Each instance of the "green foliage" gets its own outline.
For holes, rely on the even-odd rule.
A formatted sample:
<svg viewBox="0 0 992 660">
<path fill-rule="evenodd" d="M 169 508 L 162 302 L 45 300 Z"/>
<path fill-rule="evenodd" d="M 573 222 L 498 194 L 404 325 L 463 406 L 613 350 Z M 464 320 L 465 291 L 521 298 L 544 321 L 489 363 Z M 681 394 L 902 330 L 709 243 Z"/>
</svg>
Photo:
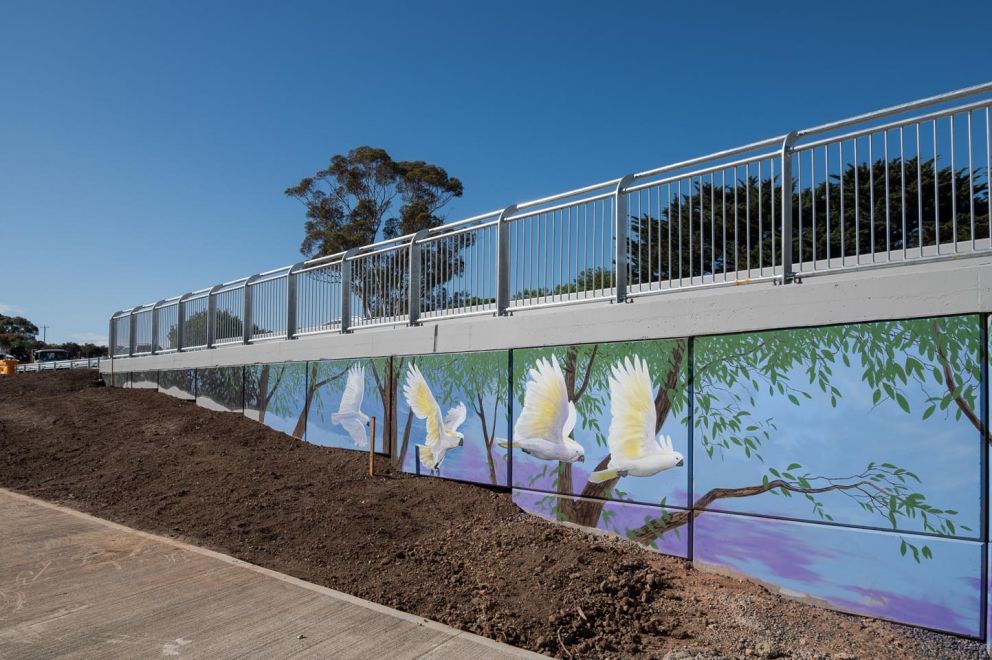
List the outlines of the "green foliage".
<svg viewBox="0 0 992 660">
<path fill-rule="evenodd" d="M 762 461 L 761 446 L 776 430 L 773 419 L 754 419 L 757 395 L 782 396 L 797 407 L 815 397 L 836 406 L 843 393 L 831 382 L 837 364 L 860 370 L 862 381 L 870 388 L 873 407 L 891 405 L 923 422 L 936 415 L 956 422 L 965 419 L 988 437 L 977 413 L 981 370 L 981 337 L 977 315 L 872 323 L 703 338 L 695 342 L 696 407 L 695 411 L 696 437 L 711 458 L 733 451 L 742 451 L 746 457 Z M 823 496 L 830 493 L 846 496 L 896 530 L 902 521 L 918 520 L 922 530 L 942 537 L 971 529 L 954 521 L 957 511 L 938 508 L 915 488 L 923 487 L 916 473 L 888 462 L 871 462 L 862 472 L 842 477 L 818 475 L 793 462 L 784 469 L 769 468 L 760 488 L 749 495 L 767 492 L 786 497 L 801 496 L 810 501 L 814 515 L 825 521 L 835 520 L 825 507 Z M 902 540 L 901 551 L 918 561 L 932 557 L 931 549 Z M 928 405 L 923 410 L 910 407 L 909 389 L 923 393 Z"/>
<path fill-rule="evenodd" d="M 39 328 L 23 316 L 7 316 L 0 313 L 0 353 L 9 353 L 22 362 L 30 359 L 32 350 L 42 347 L 43 343 L 35 339 Z"/>
<path fill-rule="evenodd" d="M 242 410 L 243 402 L 244 367 L 209 367 L 196 370 L 197 384 L 197 395 L 207 398 L 231 410 Z"/>
<path fill-rule="evenodd" d="M 309 257 L 325 256 L 373 243 L 382 238 L 390 238 L 437 226 L 444 222 L 439 212 L 454 198 L 463 194 L 463 184 L 439 166 L 419 161 L 394 161 L 384 149 L 361 146 L 346 153 L 332 156 L 328 166 L 285 190 L 285 194 L 302 202 L 306 208 L 305 236 L 300 252 Z M 389 216 L 396 198 L 401 201 L 397 216 Z"/>
<path fill-rule="evenodd" d="M 974 172 L 974 189 L 970 189 L 969 169 L 937 168 L 934 161 L 892 159 L 848 165 L 842 175 L 832 175 L 829 182 L 820 181 L 814 188 L 801 190 L 796 182 L 793 197 L 793 256 L 799 260 L 824 259 L 828 253 L 833 257 L 906 249 L 971 239 L 971 207 L 975 210 L 975 237 L 989 237 L 989 201 L 987 184 L 980 169 Z M 671 197 L 659 200 L 663 210 L 654 216 L 645 213 L 630 217 L 630 268 L 634 281 L 646 282 L 748 270 L 781 262 L 780 222 L 777 214 L 783 206 L 779 178 L 758 177 L 753 169 L 746 177 L 706 180 L 661 191 Z M 826 232 L 828 197 L 830 201 L 830 232 Z M 808 153 L 802 156 L 808 169 Z"/>
</svg>

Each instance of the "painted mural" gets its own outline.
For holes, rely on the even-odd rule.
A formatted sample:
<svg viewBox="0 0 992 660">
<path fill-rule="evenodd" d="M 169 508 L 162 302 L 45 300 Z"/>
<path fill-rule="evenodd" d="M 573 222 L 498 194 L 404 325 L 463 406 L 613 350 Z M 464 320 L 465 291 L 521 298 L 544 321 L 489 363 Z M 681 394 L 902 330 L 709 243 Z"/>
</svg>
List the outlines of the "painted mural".
<svg viewBox="0 0 992 660">
<path fill-rule="evenodd" d="M 684 556 L 681 537 L 693 534 L 694 559 L 730 572 L 741 573 L 831 607 L 973 635 L 979 634 L 981 564 L 980 523 L 982 443 L 986 441 L 979 410 L 982 350 L 978 316 L 963 316 L 700 338 L 692 341 L 693 447 L 688 451 L 687 375 L 664 371 L 665 364 L 688 363 L 686 343 L 632 343 L 514 351 L 514 417 L 512 470 L 515 502 L 541 516 L 606 529 L 669 553 Z M 638 436 L 644 439 L 640 455 L 655 461 L 639 470 L 623 462 Z M 688 481 L 668 481 L 681 471 L 693 470 L 692 497 L 696 523 L 690 533 Z M 648 407 L 670 383 L 668 410 Z M 922 607 L 928 591 L 942 592 L 941 602 Z M 606 358 L 604 373 L 596 374 L 595 360 Z M 555 447 L 528 439 L 535 434 Z"/>
<path fill-rule="evenodd" d="M 507 351 L 394 357 L 396 380 L 397 459 L 405 471 L 485 484 L 504 485 L 508 484 L 508 433 L 507 404 L 509 355 Z"/>
<path fill-rule="evenodd" d="M 277 430 L 303 438 L 305 428 L 307 364 L 302 362 L 292 363 L 258 364 L 245 367 L 244 384 L 244 414 L 250 419 L 257 421 Z"/>
<path fill-rule="evenodd" d="M 136 389 L 158 389 L 158 371 L 138 371 L 131 373 L 130 387 Z"/>
<path fill-rule="evenodd" d="M 693 524 L 693 556 L 700 566 L 737 577 L 746 577 L 763 583 L 771 590 L 815 605 L 972 636 L 980 635 L 982 543 L 938 537 L 926 541 L 934 559 L 915 562 L 910 554 L 900 558 L 901 537 L 897 532 L 861 529 L 712 512 L 697 516 Z"/>
<path fill-rule="evenodd" d="M 512 469 L 513 487 L 561 495 L 542 500 L 554 510 L 539 513 L 594 528 L 603 522 L 606 500 L 634 502 L 654 506 L 656 510 L 688 507 L 689 461 L 688 406 L 688 344 L 686 340 L 655 340 L 513 350 L 514 420 L 512 439 Z"/>
<path fill-rule="evenodd" d="M 375 452 L 387 453 L 389 432 L 384 401 L 388 399 L 390 377 L 389 358 L 369 359 L 316 361 L 307 364 L 307 377 L 302 399 L 305 413 L 294 427 L 293 434 L 317 445 L 368 451 L 372 427 L 371 420 L 375 417 Z"/>
<path fill-rule="evenodd" d="M 161 393 L 185 400 L 195 400 L 196 396 L 196 379 L 195 370 L 191 369 L 179 369 L 175 370 L 167 370 L 159 372 L 159 377 L 158 386 Z"/>
<path fill-rule="evenodd" d="M 696 407 L 694 416 L 696 442 L 695 487 L 697 507 L 883 528 L 976 539 L 980 528 L 981 442 L 978 397 L 980 380 L 981 342 L 978 316 L 962 316 L 701 338 L 695 342 Z M 906 537 L 906 550 L 918 559 L 926 544 Z"/>
<path fill-rule="evenodd" d="M 753 578 L 793 598 L 833 608 L 974 636 L 982 632 L 983 518 L 983 463 L 991 436 L 982 421 L 982 362 L 987 358 L 981 316 L 970 315 L 670 340 L 606 343 L 488 352 L 324 361 L 196 370 L 158 373 L 159 388 L 220 410 L 243 410 L 247 416 L 316 444 L 367 451 L 372 418 L 377 420 L 376 451 L 395 451 L 394 460 L 407 472 L 494 485 L 513 485 L 513 500 L 525 510 L 545 518 L 599 528 L 721 572 Z M 128 384 L 127 373 L 112 380 Z"/>
<path fill-rule="evenodd" d="M 523 510 L 546 519 L 555 521 L 560 519 L 558 512 L 574 506 L 595 506 L 600 508 L 599 522 L 596 527 L 603 532 L 626 538 L 634 531 L 642 527 L 646 521 L 660 519 L 669 520 L 690 515 L 687 510 L 617 501 L 588 501 L 572 496 L 519 489 L 514 488 L 512 492 L 513 502 Z M 651 547 L 663 553 L 689 559 L 689 545 L 690 535 L 688 529 L 676 529 L 671 533 L 661 536 L 648 543 Z"/>
<path fill-rule="evenodd" d="M 196 369 L 196 404 L 212 410 L 227 412 L 244 412 L 244 367 L 213 367 Z"/>
</svg>

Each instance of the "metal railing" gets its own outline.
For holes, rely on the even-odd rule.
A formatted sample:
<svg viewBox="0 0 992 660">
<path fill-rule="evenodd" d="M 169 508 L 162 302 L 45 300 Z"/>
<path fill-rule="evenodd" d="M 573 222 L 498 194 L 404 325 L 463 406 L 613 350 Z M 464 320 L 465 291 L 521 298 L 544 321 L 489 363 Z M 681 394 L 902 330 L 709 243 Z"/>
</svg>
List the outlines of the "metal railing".
<svg viewBox="0 0 992 660">
<path fill-rule="evenodd" d="M 80 359 L 19 364 L 15 367 L 17 372 L 34 372 L 52 370 L 74 369 L 83 368 L 98 369 L 102 359 L 105 360 L 108 358 L 82 358 Z"/>
<path fill-rule="evenodd" d="M 827 124 L 791 132 L 744 146 L 591 185 L 344 252 L 288 266 L 113 314 L 110 323 L 111 355 L 119 357 L 208 348 L 482 314 L 503 315 L 544 307 L 605 300 L 621 302 L 645 295 L 758 281 L 784 283 L 828 273 L 992 251 L 992 227 L 989 216 L 991 82 Z"/>
</svg>

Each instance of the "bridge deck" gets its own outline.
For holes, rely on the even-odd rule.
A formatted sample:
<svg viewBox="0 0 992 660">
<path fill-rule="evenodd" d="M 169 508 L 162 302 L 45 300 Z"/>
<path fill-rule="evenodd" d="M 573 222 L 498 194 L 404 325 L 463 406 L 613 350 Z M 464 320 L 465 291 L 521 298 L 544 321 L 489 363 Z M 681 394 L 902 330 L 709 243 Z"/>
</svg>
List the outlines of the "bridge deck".
<svg viewBox="0 0 992 660">
<path fill-rule="evenodd" d="M 0 489 L 0 657 L 237 657 L 249 655 L 271 657 L 309 657 L 484 658 L 541 657 L 493 641 L 242 562 L 227 556 L 134 530 Z"/>
</svg>

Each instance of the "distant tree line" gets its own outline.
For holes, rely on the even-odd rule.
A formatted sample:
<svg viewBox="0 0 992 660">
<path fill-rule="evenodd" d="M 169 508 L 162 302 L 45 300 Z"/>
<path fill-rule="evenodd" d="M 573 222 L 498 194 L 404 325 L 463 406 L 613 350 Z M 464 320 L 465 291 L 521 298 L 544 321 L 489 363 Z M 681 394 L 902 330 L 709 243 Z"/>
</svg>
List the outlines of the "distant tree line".
<svg viewBox="0 0 992 660">
<path fill-rule="evenodd" d="M 47 343 L 36 338 L 39 330 L 35 324 L 23 316 L 9 316 L 0 314 L 0 354 L 10 355 L 21 361 L 31 360 L 31 351 L 43 348 L 62 349 L 67 351 L 69 359 L 76 359 L 94 357 L 103 357 L 108 355 L 108 348 L 91 343 L 66 342 L 62 343 Z"/>
</svg>

